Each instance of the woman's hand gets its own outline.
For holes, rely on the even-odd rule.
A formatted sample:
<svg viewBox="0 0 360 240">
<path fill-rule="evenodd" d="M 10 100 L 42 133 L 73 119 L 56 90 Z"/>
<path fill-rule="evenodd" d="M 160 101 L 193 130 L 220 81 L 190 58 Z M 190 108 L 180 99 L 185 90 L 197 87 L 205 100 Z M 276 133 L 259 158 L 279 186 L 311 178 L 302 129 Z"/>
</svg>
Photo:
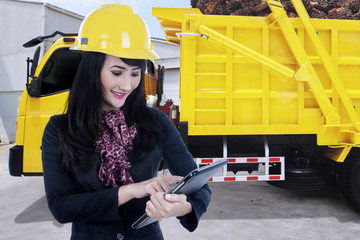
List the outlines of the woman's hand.
<svg viewBox="0 0 360 240">
<path fill-rule="evenodd" d="M 153 195 L 159 192 L 168 192 L 170 189 L 170 184 L 172 184 L 180 181 L 184 177 L 176 176 L 159 176 L 139 183 L 133 184 L 137 188 L 135 192 L 135 198 L 142 198 L 146 196 Z"/>
<path fill-rule="evenodd" d="M 118 204 L 119 206 L 130 200 L 134 198 L 141 198 L 153 195 L 159 192 L 164 193 L 168 192 L 170 189 L 170 184 L 175 183 L 180 181 L 184 177 L 176 176 L 159 176 L 142 182 L 130 184 L 120 187 L 118 193 Z"/>
<path fill-rule="evenodd" d="M 158 192 L 150 196 L 152 197 L 150 199 L 146 205 L 146 211 L 147 215 L 157 220 L 161 220 L 161 219 L 170 217 L 183 216 L 191 212 L 192 212 L 192 207 L 190 203 L 186 201 L 187 197 L 183 194 L 167 194 L 164 192 Z"/>
</svg>

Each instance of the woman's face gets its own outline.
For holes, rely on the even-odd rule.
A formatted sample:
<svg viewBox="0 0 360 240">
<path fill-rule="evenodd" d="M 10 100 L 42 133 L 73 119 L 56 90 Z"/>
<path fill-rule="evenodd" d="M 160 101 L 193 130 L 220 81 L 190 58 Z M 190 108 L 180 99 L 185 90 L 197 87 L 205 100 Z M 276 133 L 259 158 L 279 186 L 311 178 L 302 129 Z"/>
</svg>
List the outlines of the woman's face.
<svg viewBox="0 0 360 240">
<path fill-rule="evenodd" d="M 131 66 L 125 63 L 118 57 L 107 55 L 101 70 L 100 74 L 102 86 L 103 101 L 102 104 L 102 111 L 106 111 L 117 110 L 124 105 L 126 99 L 131 93 L 134 89 L 138 87 L 141 77 L 141 68 L 137 66 Z"/>
</svg>

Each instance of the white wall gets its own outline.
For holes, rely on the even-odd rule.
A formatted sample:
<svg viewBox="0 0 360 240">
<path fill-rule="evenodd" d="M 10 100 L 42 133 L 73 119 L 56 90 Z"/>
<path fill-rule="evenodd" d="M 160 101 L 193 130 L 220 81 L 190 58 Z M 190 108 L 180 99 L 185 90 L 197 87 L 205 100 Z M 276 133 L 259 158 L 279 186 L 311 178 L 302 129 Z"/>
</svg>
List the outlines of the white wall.
<svg viewBox="0 0 360 240">
<path fill-rule="evenodd" d="M 12 142 L 15 140 L 16 128 L 16 121 L 18 105 L 22 91 L 25 87 L 26 73 L 26 58 L 32 55 L 34 50 L 22 48 L 22 44 L 34 36 L 34 33 L 41 33 L 41 16 L 41 10 L 38 5 L 30 4 L 23 4 L 13 1 L 0 1 L 0 82 L 0 138 L 1 142 Z"/>
<path fill-rule="evenodd" d="M 179 89 L 179 69 L 169 69 L 165 71 L 164 88 L 164 93 L 163 100 L 168 99 L 172 99 L 175 105 L 176 105 L 180 106 Z"/>
<path fill-rule="evenodd" d="M 154 51 L 159 55 L 160 59 L 155 60 L 155 64 L 161 65 L 165 67 L 164 84 L 164 95 L 162 99 L 162 104 L 168 99 L 172 99 L 175 105 L 180 105 L 179 90 L 179 79 L 180 57 L 180 45 L 172 43 L 167 42 L 166 40 L 153 38 L 152 41 L 154 47 Z"/>
<path fill-rule="evenodd" d="M 27 57 L 32 58 L 37 47 L 27 48 L 23 48 L 23 44 L 35 37 L 50 34 L 57 30 L 65 32 L 77 32 L 82 20 L 82 16 L 77 15 L 53 6 L 39 2 L 25 2 L 13 0 L 0 0 L 0 95 L 0 139 L 2 143 L 14 142 L 16 135 L 16 122 L 18 106 L 21 94 L 25 87 L 26 79 L 26 61 Z M 53 41 L 46 41 L 45 45 L 40 43 L 42 49 L 40 57 L 44 54 L 51 45 Z"/>
<path fill-rule="evenodd" d="M 156 52 L 162 59 L 171 58 L 177 57 L 178 59 L 180 56 L 180 45 L 178 44 L 168 42 L 164 39 L 152 38 L 152 42 L 154 47 L 154 49 Z"/>
<path fill-rule="evenodd" d="M 79 29 L 83 17 L 74 13 L 64 10 L 48 4 L 46 4 L 44 8 L 45 12 L 44 26 L 44 30 L 46 34 L 51 34 L 56 31 L 60 31 L 64 33 L 77 33 Z M 45 53 L 51 46 L 60 36 L 45 41 Z"/>
<path fill-rule="evenodd" d="M 27 4 L 22 4 L 18 2 L 8 1 L 0 1 L 0 33 L 1 31 L 0 40 L 0 92 L 9 91 L 20 91 L 24 88 L 26 68 L 26 57 L 32 55 L 34 51 L 33 49 L 27 49 L 22 47 L 22 44 L 29 40 L 41 32 L 41 17 L 36 17 L 41 15 L 41 5 Z"/>
</svg>

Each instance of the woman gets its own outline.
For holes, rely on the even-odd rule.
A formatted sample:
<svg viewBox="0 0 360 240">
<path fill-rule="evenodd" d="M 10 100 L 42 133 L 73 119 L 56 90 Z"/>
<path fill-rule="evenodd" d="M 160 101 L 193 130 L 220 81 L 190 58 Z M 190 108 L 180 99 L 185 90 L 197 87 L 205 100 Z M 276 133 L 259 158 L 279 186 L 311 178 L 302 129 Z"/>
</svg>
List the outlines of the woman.
<svg viewBox="0 0 360 240">
<path fill-rule="evenodd" d="M 74 49 L 83 53 L 82 58 L 69 97 L 67 113 L 52 117 L 45 128 L 42 145 L 42 156 L 45 188 L 49 208 L 56 219 L 61 223 L 72 222 L 72 239 L 163 239 L 158 221 L 137 230 L 132 229 L 131 225 L 145 212 L 156 220 L 176 216 L 184 227 L 190 231 L 195 231 L 201 216 L 205 211 L 210 201 L 211 192 L 207 185 L 189 197 L 182 194 L 165 194 L 170 189 L 169 185 L 178 181 L 196 166 L 178 132 L 169 119 L 162 113 L 146 106 L 144 91 L 144 83 L 145 59 L 156 58 L 156 54 L 150 49 L 150 42 L 147 27 L 140 17 L 129 7 L 117 4 L 105 4 L 92 12 L 84 20 L 79 31 L 79 42 Z M 156 176 L 162 157 L 173 176 Z"/>
</svg>

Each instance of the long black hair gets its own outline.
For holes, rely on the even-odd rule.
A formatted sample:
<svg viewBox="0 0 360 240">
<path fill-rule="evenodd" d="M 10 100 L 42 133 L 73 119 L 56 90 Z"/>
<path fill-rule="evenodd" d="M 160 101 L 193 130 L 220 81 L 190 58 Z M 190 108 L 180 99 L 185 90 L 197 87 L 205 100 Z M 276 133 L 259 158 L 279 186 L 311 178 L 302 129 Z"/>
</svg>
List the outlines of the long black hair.
<svg viewBox="0 0 360 240">
<path fill-rule="evenodd" d="M 63 166 L 70 172 L 84 172 L 91 167 L 94 162 L 95 154 L 94 140 L 98 133 L 98 124 L 101 120 L 102 112 L 101 108 L 103 99 L 100 73 L 106 57 L 104 53 L 90 52 L 84 52 L 80 63 L 72 86 L 70 91 L 66 113 L 61 116 L 59 125 L 60 141 L 60 147 L 63 154 L 62 161 Z M 132 159 L 141 159 L 146 153 L 152 149 L 161 136 L 162 129 L 159 123 L 155 120 L 152 112 L 146 105 L 146 101 L 144 91 L 144 77 L 146 65 L 146 61 L 139 59 L 131 59 L 121 58 L 122 61 L 131 66 L 139 66 L 141 69 L 141 79 L 139 84 L 126 99 L 125 103 L 121 108 L 124 112 L 127 124 L 130 125 L 136 124 L 138 135 L 134 140 L 133 145 Z"/>
</svg>

